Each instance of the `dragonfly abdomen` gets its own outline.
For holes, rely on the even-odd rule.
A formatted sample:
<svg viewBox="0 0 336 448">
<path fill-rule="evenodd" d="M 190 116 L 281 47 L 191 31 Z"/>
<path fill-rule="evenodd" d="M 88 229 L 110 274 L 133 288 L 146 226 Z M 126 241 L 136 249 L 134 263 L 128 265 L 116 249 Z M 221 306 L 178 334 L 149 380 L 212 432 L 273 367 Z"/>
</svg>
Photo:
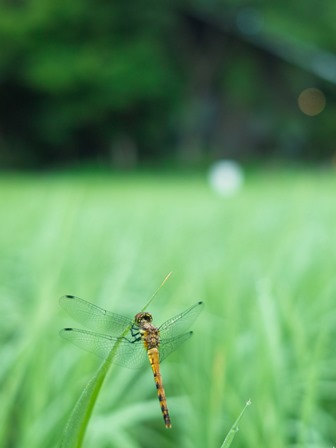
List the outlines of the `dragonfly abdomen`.
<svg viewBox="0 0 336 448">
<path fill-rule="evenodd" d="M 148 356 L 153 372 L 159 400 L 162 413 L 166 428 L 170 428 L 172 427 L 166 400 L 165 392 L 162 381 L 162 377 L 160 371 L 159 357 L 159 353 L 157 348 L 152 348 L 148 350 Z"/>
</svg>

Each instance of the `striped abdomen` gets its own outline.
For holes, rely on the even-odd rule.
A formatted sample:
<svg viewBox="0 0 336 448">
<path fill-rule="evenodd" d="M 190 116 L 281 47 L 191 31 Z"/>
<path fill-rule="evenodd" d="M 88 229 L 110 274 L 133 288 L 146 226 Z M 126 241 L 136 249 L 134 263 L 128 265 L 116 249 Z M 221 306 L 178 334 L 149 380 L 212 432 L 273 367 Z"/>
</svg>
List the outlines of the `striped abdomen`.
<svg viewBox="0 0 336 448">
<path fill-rule="evenodd" d="M 161 409 L 166 428 L 170 428 L 172 427 L 168 410 L 167 405 L 165 393 L 160 372 L 159 353 L 157 348 L 152 348 L 148 350 L 148 356 L 153 372 L 159 400 L 160 402 Z"/>
</svg>

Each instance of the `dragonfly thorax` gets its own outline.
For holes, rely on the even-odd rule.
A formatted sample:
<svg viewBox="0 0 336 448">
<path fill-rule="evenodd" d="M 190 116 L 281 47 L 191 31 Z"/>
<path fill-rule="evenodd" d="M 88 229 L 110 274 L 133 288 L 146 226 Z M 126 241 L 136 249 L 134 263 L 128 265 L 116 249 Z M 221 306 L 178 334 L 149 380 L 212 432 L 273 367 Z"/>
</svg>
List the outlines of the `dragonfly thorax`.
<svg viewBox="0 0 336 448">
<path fill-rule="evenodd" d="M 158 348 L 160 343 L 159 329 L 152 325 L 152 314 L 145 312 L 140 312 L 135 317 L 135 321 L 138 326 L 141 337 L 147 350 L 153 349 L 154 348 Z"/>
<path fill-rule="evenodd" d="M 157 349 L 159 347 L 160 343 L 160 336 L 159 329 L 155 327 L 149 323 L 150 324 L 145 325 L 144 329 L 141 331 L 142 335 L 142 338 L 146 348 L 148 350 L 155 348 Z"/>
</svg>

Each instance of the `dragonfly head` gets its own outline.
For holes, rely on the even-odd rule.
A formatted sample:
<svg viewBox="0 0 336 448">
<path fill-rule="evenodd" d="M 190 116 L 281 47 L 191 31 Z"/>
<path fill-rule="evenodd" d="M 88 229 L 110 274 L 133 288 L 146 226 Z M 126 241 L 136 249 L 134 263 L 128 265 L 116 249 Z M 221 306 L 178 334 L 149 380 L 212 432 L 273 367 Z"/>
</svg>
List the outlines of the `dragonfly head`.
<svg viewBox="0 0 336 448">
<path fill-rule="evenodd" d="M 136 324 L 137 324 L 140 326 L 144 324 L 145 323 L 151 323 L 152 321 L 152 315 L 149 313 L 145 312 L 141 312 L 137 314 L 136 313 L 135 320 Z"/>
</svg>

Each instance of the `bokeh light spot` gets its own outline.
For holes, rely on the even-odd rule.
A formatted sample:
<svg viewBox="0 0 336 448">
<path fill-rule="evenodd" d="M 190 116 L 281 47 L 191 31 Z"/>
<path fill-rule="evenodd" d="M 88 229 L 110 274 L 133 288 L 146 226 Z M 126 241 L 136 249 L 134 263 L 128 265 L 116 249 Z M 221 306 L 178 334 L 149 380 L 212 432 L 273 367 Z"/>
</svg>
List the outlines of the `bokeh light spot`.
<svg viewBox="0 0 336 448">
<path fill-rule="evenodd" d="M 222 160 L 213 164 L 210 168 L 208 177 L 210 185 L 215 192 L 223 196 L 230 196 L 237 192 L 241 187 L 243 183 L 243 171 L 239 164 L 233 161 L 229 160 Z"/>
<path fill-rule="evenodd" d="M 314 116 L 320 114 L 324 109 L 326 105 L 326 100 L 324 95 L 322 91 L 316 88 L 307 88 L 301 92 L 298 98 L 298 104 L 301 111 L 305 114 L 310 116 Z"/>
</svg>

